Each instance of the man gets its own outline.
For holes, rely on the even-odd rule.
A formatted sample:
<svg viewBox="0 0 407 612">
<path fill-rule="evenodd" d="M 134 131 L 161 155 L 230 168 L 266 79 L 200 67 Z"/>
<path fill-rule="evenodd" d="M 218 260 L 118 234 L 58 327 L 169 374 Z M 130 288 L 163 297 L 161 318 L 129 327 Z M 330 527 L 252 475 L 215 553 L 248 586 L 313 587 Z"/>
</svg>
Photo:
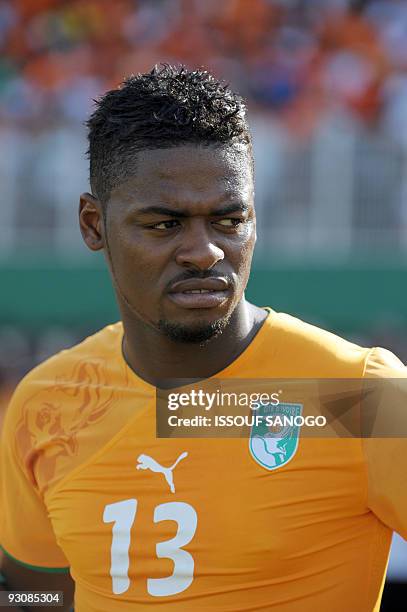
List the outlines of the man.
<svg viewBox="0 0 407 612">
<path fill-rule="evenodd" d="M 355 378 L 387 372 L 403 372 L 401 363 L 386 350 L 364 349 L 289 316 L 249 304 L 244 297 L 256 236 L 251 139 L 243 101 L 206 72 L 166 66 L 128 79 L 119 89 L 106 93 L 88 122 L 91 192 L 81 195 L 80 228 L 87 247 L 105 252 L 123 321 L 107 327 L 70 350 L 63 351 L 33 370 L 20 384 L 8 410 L 2 438 L 2 505 L 1 540 L 5 555 L 3 570 L 9 589 L 63 589 L 67 610 L 74 580 L 76 612 L 167 610 L 179 612 L 200 610 L 297 612 L 310 610 L 370 612 L 378 609 L 392 531 L 407 534 L 407 496 L 401 486 L 405 475 L 403 447 L 391 440 L 391 452 L 379 457 L 378 447 L 353 439 L 303 439 L 289 460 L 265 466 L 246 439 L 160 439 L 155 436 L 155 389 L 172 387 L 174 379 L 216 379 Z"/>
</svg>

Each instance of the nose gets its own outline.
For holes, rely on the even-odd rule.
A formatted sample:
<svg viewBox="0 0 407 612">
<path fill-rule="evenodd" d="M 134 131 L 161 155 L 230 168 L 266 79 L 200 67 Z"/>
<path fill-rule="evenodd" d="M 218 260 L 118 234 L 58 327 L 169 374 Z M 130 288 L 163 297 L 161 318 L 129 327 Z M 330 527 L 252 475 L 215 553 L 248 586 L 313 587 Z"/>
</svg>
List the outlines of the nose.
<svg viewBox="0 0 407 612">
<path fill-rule="evenodd" d="M 202 224 L 197 224 L 194 228 L 190 228 L 183 233 L 182 242 L 176 253 L 176 263 L 182 267 L 191 268 L 201 271 L 208 270 L 214 267 L 216 264 L 224 259 L 225 255 L 224 251 L 215 244 Z"/>
</svg>

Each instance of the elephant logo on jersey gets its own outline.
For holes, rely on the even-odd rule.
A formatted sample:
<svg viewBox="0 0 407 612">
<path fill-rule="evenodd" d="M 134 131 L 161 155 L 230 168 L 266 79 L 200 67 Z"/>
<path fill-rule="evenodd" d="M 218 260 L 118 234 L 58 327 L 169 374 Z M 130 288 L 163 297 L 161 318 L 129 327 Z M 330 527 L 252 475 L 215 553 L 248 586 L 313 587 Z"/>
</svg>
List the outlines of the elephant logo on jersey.
<svg viewBox="0 0 407 612">
<path fill-rule="evenodd" d="M 264 418 L 260 424 L 252 426 L 249 442 L 250 453 L 257 463 L 269 470 L 274 470 L 287 464 L 295 456 L 298 446 L 300 425 L 290 424 L 275 425 L 270 426 L 267 422 L 265 417 L 269 416 L 273 419 L 284 416 L 291 417 L 291 421 L 302 414 L 302 404 L 279 403 L 277 406 L 271 405 L 263 406 L 255 413 Z"/>
<path fill-rule="evenodd" d="M 181 460 L 188 456 L 188 452 L 182 452 L 172 466 L 168 467 L 161 466 L 157 461 L 148 455 L 142 454 L 137 458 L 138 463 L 136 467 L 139 470 L 146 470 L 148 469 L 154 472 L 163 474 L 169 486 L 172 493 L 175 493 L 175 488 L 173 480 L 173 470 Z"/>
</svg>

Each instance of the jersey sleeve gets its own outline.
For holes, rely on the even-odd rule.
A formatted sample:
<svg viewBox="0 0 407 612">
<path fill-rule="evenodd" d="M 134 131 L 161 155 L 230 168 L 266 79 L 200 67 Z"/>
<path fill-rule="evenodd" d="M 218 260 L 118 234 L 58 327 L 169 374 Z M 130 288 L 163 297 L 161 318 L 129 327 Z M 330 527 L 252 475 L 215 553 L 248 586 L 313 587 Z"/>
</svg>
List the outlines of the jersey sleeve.
<svg viewBox="0 0 407 612">
<path fill-rule="evenodd" d="M 31 448 L 29 437 L 18 439 L 17 432 L 22 419 L 22 405 L 29 399 L 30 385 L 23 380 L 15 392 L 7 409 L 1 434 L 0 445 L 0 543 L 4 553 L 20 563 L 38 571 L 69 572 L 69 564 L 57 542 L 47 513 L 47 509 L 36 484 L 33 472 L 33 464 L 35 460 L 35 449 Z"/>
<path fill-rule="evenodd" d="M 366 463 L 368 480 L 368 506 L 383 523 L 407 540 L 407 367 L 393 354 L 385 349 L 375 348 L 370 353 L 366 362 L 365 379 L 373 379 L 376 394 L 374 418 L 371 423 L 370 434 L 362 439 L 363 450 Z"/>
</svg>

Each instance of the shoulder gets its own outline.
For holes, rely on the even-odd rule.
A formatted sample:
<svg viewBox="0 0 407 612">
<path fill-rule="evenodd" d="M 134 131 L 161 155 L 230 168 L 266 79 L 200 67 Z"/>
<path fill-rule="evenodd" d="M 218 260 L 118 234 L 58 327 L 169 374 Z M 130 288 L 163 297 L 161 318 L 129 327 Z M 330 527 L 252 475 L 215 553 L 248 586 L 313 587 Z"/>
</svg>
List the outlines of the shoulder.
<svg viewBox="0 0 407 612">
<path fill-rule="evenodd" d="M 407 368 L 395 354 L 385 348 L 379 347 L 374 347 L 369 352 L 369 354 L 366 360 L 365 376 L 371 378 L 377 377 L 382 378 L 402 378 L 407 377 Z"/>
<path fill-rule="evenodd" d="M 11 422 L 20 419 L 22 412 L 28 407 L 56 405 L 55 398 L 59 397 L 62 404 L 66 405 L 66 399 L 76 393 L 80 395 L 83 388 L 103 385 L 111 374 L 111 370 L 118 367 L 117 360 L 113 359 L 119 349 L 122 333 L 122 324 L 120 322 L 106 327 L 72 347 L 61 351 L 40 364 L 30 371 L 20 382 L 16 388 L 10 402 L 6 415 L 6 421 Z"/>
<path fill-rule="evenodd" d="M 63 350 L 55 354 L 31 370 L 22 380 L 19 387 L 25 388 L 42 384 L 52 384 L 56 381 L 69 380 L 81 380 L 84 374 L 81 368 L 89 364 L 102 364 L 107 363 L 113 354 L 117 352 L 122 332 L 122 323 L 117 323 L 108 326 L 100 330 L 72 347 Z"/>
<path fill-rule="evenodd" d="M 278 359 L 290 364 L 294 376 L 325 377 L 345 377 L 362 376 L 365 364 L 371 349 L 360 346 L 340 336 L 321 328 L 303 321 L 286 313 L 274 313 L 271 318 L 270 343 L 274 344 Z"/>
<path fill-rule="evenodd" d="M 407 368 L 391 351 L 378 347 L 371 350 L 367 360 L 364 374 L 365 378 L 364 382 L 365 396 L 363 407 L 365 414 L 370 417 L 369 430 L 372 436 L 379 438 L 404 438 L 403 446 L 405 447 L 407 432 Z"/>
</svg>

